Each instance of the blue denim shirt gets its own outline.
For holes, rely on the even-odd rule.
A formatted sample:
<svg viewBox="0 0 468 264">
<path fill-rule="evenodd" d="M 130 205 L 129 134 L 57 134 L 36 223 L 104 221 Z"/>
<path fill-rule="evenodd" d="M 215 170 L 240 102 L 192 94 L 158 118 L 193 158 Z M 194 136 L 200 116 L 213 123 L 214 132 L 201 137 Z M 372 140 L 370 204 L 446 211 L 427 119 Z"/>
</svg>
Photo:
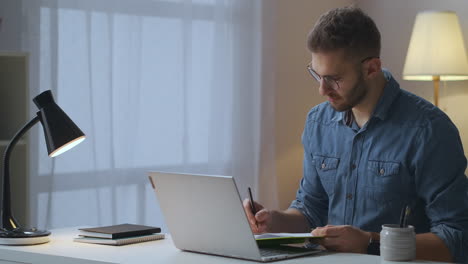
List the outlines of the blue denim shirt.
<svg viewBox="0 0 468 264">
<path fill-rule="evenodd" d="M 326 102 L 315 107 L 309 112 L 302 137 L 304 152 L 304 173 L 295 199 L 290 206 L 303 212 L 311 227 L 328 225 L 352 225 L 366 231 L 381 232 L 381 224 L 397 224 L 403 207 L 408 204 L 412 206 L 412 214 L 407 223 L 414 225 L 416 233 L 432 232 L 441 238 L 446 244 L 457 262 L 468 262 L 468 181 L 464 173 L 467 163 L 458 131 L 447 115 L 427 101 L 419 97 L 401 89 L 390 73 L 384 70 L 387 81 L 384 91 L 369 121 L 360 129 L 355 123 L 347 127 L 346 122 L 347 112 L 337 112 Z"/>
</svg>

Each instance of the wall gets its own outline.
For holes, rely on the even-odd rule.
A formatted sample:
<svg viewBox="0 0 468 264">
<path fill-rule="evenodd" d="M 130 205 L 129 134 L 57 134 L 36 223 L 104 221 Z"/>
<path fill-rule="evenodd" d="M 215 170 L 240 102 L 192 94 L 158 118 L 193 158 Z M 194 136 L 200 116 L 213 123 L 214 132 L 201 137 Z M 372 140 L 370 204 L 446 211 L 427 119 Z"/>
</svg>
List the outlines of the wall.
<svg viewBox="0 0 468 264">
<path fill-rule="evenodd" d="M 318 87 L 316 83 L 307 72 L 306 66 L 310 61 L 310 53 L 306 47 L 306 36 L 320 15 L 331 8 L 348 5 L 353 2 L 340 0 L 324 1 L 297 0 L 293 1 L 277 0 L 264 1 L 263 45 L 264 49 L 263 60 L 263 94 L 269 102 L 262 103 L 273 103 L 274 107 L 263 105 L 275 113 L 266 111 L 264 116 L 274 114 L 273 127 L 263 132 L 264 136 L 273 138 L 275 163 L 266 165 L 275 166 L 267 173 L 260 173 L 263 177 L 263 183 L 272 186 L 271 181 L 275 181 L 276 196 L 271 193 L 261 195 L 260 200 L 268 207 L 278 207 L 282 209 L 286 209 L 294 198 L 300 180 L 302 176 L 302 167 L 303 153 L 301 139 L 307 113 L 312 107 L 324 101 L 318 92 Z M 274 98 L 268 98 L 269 90 L 274 92 Z"/>
<path fill-rule="evenodd" d="M 377 0 L 359 0 L 358 5 L 374 19 L 381 32 L 382 38 L 382 56 L 383 66 L 389 69 L 400 84 L 402 88 L 433 102 L 433 82 L 407 81 L 402 80 L 402 72 L 409 42 L 415 18 L 417 13 L 424 10 L 446 10 L 455 11 L 458 15 L 465 41 L 465 48 L 468 47 L 468 1 L 446 0 L 447 1 L 428 0 L 395 0 L 391 1 Z M 439 98 L 439 106 L 444 112 L 448 114 L 459 130 L 465 150 L 465 156 L 468 156 L 468 81 L 460 81 L 456 82 L 441 82 L 441 88 Z M 468 175 L 468 168 L 466 171 Z"/>
<path fill-rule="evenodd" d="M 20 50 L 21 40 L 21 33 L 20 35 L 22 25 L 21 20 L 22 13 L 21 11 L 22 1 L 1 0 L 0 3 L 0 17 L 1 21 L 0 28 L 0 51 L 14 51 L 16 52 Z"/>
</svg>

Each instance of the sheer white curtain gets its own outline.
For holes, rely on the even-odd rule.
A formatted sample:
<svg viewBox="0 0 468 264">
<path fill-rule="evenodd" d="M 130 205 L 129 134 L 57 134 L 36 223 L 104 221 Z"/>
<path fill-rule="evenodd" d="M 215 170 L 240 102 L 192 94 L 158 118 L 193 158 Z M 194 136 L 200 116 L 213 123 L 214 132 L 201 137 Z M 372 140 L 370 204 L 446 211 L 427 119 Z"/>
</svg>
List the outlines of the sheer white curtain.
<svg viewBox="0 0 468 264">
<path fill-rule="evenodd" d="M 31 98 L 44 90 L 51 89 L 58 103 L 88 136 L 81 145 L 54 159 L 47 157 L 42 131 L 36 127 L 30 139 L 32 146 L 30 153 L 30 224 L 43 228 L 55 228 L 64 226 L 112 224 L 130 222 L 165 226 L 154 194 L 148 182 L 146 171 L 153 170 L 188 172 L 234 176 L 243 197 L 247 186 L 256 187 L 260 149 L 260 2 L 247 0 L 160 0 L 22 0 L 25 23 L 22 36 L 24 49 L 30 52 L 30 74 Z M 36 109 L 30 109 L 31 116 Z"/>
</svg>

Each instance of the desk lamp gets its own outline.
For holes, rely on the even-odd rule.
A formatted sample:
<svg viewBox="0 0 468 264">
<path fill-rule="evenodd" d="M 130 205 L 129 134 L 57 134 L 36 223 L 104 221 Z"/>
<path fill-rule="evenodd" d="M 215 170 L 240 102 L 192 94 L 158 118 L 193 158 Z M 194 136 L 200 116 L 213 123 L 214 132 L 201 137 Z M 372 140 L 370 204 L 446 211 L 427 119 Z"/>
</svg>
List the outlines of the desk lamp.
<svg viewBox="0 0 468 264">
<path fill-rule="evenodd" d="M 468 64 L 463 37 L 456 13 L 449 11 L 424 11 L 417 14 L 410 41 L 403 71 L 403 79 L 407 80 L 428 81 L 433 81 L 434 85 L 434 105 L 438 107 L 438 102 L 439 84 L 440 80 L 445 81 L 468 80 Z"/>
<path fill-rule="evenodd" d="M 19 130 L 10 142 L 5 150 L 3 162 L 3 186 L 0 233 L 0 244 L 9 245 L 28 245 L 39 244 L 49 242 L 49 238 L 50 232 L 46 230 L 39 230 L 35 228 L 26 228 L 19 225 L 12 213 L 11 208 L 9 164 L 11 153 L 19 139 L 32 127 L 40 121 L 43 127 L 48 153 L 50 157 L 55 157 L 81 143 L 85 138 L 84 134 L 54 101 L 51 91 L 47 90 L 35 97 L 33 101 L 39 110 L 34 118 L 27 123 L 24 127 Z"/>
</svg>

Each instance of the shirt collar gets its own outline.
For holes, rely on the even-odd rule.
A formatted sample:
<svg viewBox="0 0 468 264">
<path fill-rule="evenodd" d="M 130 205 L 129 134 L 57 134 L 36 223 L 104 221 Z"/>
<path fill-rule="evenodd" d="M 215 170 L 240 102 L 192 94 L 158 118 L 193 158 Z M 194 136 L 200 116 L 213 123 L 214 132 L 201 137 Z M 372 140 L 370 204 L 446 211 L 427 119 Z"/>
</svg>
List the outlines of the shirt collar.
<svg viewBox="0 0 468 264">
<path fill-rule="evenodd" d="M 383 93 L 380 98 L 378 102 L 374 111 L 373 116 L 382 119 L 380 120 L 385 120 L 389 112 L 391 106 L 397 97 L 400 92 L 400 88 L 399 85 L 388 70 L 382 68 L 382 71 L 387 81 L 384 88 Z"/>
<path fill-rule="evenodd" d="M 381 120 L 385 119 L 389 111 L 390 107 L 396 98 L 400 91 L 399 85 L 388 70 L 382 69 L 384 76 L 387 81 L 385 85 L 383 93 L 378 102 L 374 111 L 373 116 L 380 118 Z M 346 125 L 347 115 L 350 110 L 341 112 L 335 111 L 333 118 L 332 116 L 332 121 L 341 122 Z"/>
<path fill-rule="evenodd" d="M 342 122 L 340 121 L 345 120 L 346 111 L 340 112 L 334 110 L 334 114 L 331 120 L 337 122 Z"/>
</svg>

